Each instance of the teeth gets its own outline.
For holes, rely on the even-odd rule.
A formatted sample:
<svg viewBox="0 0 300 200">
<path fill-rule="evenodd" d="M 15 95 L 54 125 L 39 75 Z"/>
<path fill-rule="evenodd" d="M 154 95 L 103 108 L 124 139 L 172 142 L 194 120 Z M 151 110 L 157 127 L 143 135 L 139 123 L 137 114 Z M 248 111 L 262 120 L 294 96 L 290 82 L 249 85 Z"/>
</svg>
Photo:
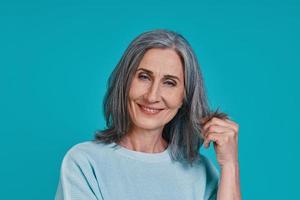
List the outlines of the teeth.
<svg viewBox="0 0 300 200">
<path fill-rule="evenodd" d="M 160 111 L 161 110 L 156 109 L 152 109 L 147 107 L 142 106 L 142 109 L 148 112 L 152 113 L 156 113 Z"/>
</svg>

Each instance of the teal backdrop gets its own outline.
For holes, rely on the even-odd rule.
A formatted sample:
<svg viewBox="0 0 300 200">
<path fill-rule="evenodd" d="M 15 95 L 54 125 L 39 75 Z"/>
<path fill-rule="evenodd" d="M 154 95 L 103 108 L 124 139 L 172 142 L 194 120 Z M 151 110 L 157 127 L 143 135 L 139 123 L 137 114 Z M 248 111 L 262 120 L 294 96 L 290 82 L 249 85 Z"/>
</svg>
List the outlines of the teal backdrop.
<svg viewBox="0 0 300 200">
<path fill-rule="evenodd" d="M 299 123 L 299 84 L 300 20 L 300 2 L 287 0 L 259 1 L 216 1 L 180 1 L 168 0 L 136 1 L 94 1 L 86 0 L 64 1 L 6 1 L 0 0 L 0 129 L 1 133 L 0 146 L 1 163 L 0 168 L 0 199 L 38 199 L 49 200 L 54 198 L 59 176 L 59 170 L 62 159 L 67 150 L 76 143 L 92 139 L 95 131 L 106 126 L 102 113 L 102 102 L 106 89 L 107 79 L 131 40 L 142 32 L 153 29 L 162 28 L 178 31 L 188 39 L 198 56 L 205 81 L 210 104 L 213 109 L 219 107 L 240 125 L 239 136 L 239 157 L 242 195 L 245 200 L 274 199 L 299 199 L 299 142 L 300 138 Z M 208 149 L 201 148 L 202 153 L 208 156 L 217 165 L 213 145 Z"/>
</svg>

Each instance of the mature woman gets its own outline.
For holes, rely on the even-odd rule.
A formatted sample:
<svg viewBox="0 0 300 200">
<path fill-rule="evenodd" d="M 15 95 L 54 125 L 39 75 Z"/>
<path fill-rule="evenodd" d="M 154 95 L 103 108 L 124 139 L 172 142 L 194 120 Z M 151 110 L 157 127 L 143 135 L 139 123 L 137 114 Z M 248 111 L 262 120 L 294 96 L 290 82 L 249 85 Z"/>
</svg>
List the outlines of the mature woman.
<svg viewBox="0 0 300 200">
<path fill-rule="evenodd" d="M 204 84 L 198 63 L 194 52 L 185 38 L 176 32 L 165 30 L 154 30 L 141 34 L 131 42 L 109 79 L 108 90 L 104 102 L 104 108 L 107 125 L 107 129 L 97 132 L 95 140 L 81 143 L 74 146 L 68 151 L 62 162 L 60 179 L 55 199 L 106 200 L 200 200 L 204 199 L 233 200 L 241 199 L 239 181 L 238 150 L 238 124 L 230 120 L 224 113 L 210 112 L 204 89 Z M 218 163 L 221 169 L 221 175 L 209 159 L 198 152 L 203 144 L 207 149 L 211 141 L 213 142 Z"/>
</svg>

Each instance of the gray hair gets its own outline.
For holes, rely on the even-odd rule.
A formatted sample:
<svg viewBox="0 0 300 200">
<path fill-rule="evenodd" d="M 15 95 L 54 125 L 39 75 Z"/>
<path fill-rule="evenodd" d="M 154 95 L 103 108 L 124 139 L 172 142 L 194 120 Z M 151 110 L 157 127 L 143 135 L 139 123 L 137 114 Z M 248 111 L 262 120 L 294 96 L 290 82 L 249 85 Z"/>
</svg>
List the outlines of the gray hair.
<svg viewBox="0 0 300 200">
<path fill-rule="evenodd" d="M 96 131 L 95 141 L 102 142 L 106 144 L 119 142 L 129 129 L 131 121 L 128 111 L 127 105 L 130 85 L 134 74 L 138 66 L 146 51 L 153 48 L 171 49 L 175 50 L 180 57 L 183 65 L 185 90 L 185 95 L 182 107 L 178 111 L 174 117 L 163 129 L 162 137 L 167 141 L 170 146 L 170 153 L 172 160 L 176 161 L 192 163 L 200 160 L 199 150 L 204 141 L 201 132 L 201 128 L 200 119 L 209 116 L 209 108 L 203 80 L 199 65 L 195 54 L 187 40 L 181 34 L 169 30 L 159 29 L 142 33 L 131 42 L 114 70 L 108 80 L 108 89 L 103 103 L 107 129 Z"/>
</svg>

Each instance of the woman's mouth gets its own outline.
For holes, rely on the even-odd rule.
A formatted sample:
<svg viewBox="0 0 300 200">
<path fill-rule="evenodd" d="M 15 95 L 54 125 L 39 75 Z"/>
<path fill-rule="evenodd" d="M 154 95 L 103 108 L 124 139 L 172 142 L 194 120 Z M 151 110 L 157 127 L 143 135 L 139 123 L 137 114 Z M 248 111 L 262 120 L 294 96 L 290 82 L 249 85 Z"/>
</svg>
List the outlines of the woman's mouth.
<svg viewBox="0 0 300 200">
<path fill-rule="evenodd" d="M 137 104 L 143 113 L 150 115 L 154 115 L 159 113 L 161 111 L 165 109 L 154 108 L 145 106 L 138 104 Z"/>
</svg>

